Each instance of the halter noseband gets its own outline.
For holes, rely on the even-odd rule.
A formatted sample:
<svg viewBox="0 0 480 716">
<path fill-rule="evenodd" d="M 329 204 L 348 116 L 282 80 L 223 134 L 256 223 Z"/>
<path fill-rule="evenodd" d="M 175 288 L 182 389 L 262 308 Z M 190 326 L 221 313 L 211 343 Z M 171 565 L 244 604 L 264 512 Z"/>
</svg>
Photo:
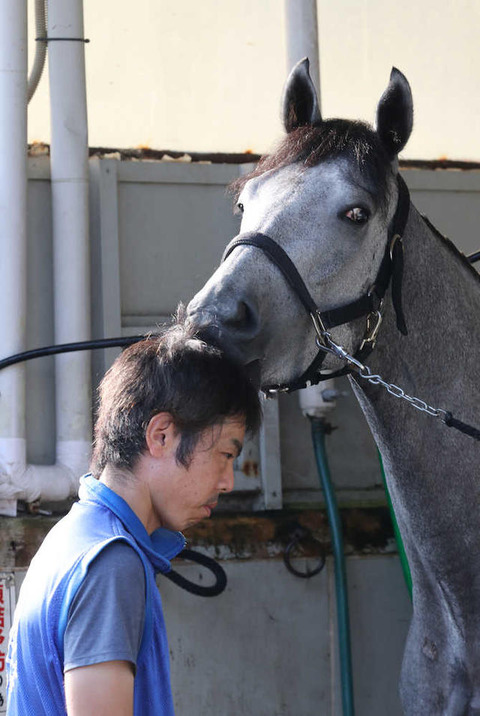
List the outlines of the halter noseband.
<svg viewBox="0 0 480 716">
<path fill-rule="evenodd" d="M 403 179 L 398 175 L 398 199 L 396 211 L 389 230 L 386 248 L 375 282 L 366 293 L 356 300 L 343 306 L 322 312 L 318 309 L 304 282 L 293 263 L 283 248 L 267 235 L 257 232 L 247 232 L 233 239 L 226 248 L 222 258 L 223 263 L 237 246 L 251 246 L 261 249 L 270 260 L 278 267 L 312 319 L 317 335 L 316 341 L 320 351 L 305 372 L 297 379 L 285 385 L 274 385 L 263 388 L 265 393 L 291 392 L 309 385 L 315 385 L 324 380 L 351 372 L 347 366 L 333 373 L 322 374 L 320 370 L 328 349 L 323 336 L 331 328 L 339 326 L 363 316 L 367 317 L 366 332 L 359 348 L 353 358 L 363 361 L 373 350 L 382 318 L 382 308 L 385 294 L 391 280 L 392 284 L 392 299 L 396 315 L 397 327 L 404 336 L 407 332 L 402 306 L 401 295 L 403 268 L 403 249 L 402 238 L 408 218 L 410 202 L 408 189 Z"/>
</svg>

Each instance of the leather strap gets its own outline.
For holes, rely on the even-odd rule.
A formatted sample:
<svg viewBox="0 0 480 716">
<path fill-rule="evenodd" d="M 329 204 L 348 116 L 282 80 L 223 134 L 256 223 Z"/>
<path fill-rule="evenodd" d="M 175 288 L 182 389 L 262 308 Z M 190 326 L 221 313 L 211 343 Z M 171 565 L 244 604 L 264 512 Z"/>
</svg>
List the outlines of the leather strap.
<svg viewBox="0 0 480 716">
<path fill-rule="evenodd" d="M 233 239 L 225 250 L 222 259 L 223 263 L 237 246 L 253 246 L 262 249 L 267 256 L 280 270 L 291 287 L 306 309 L 309 314 L 315 311 L 317 307 L 297 269 L 283 248 L 268 236 L 259 232 L 247 232 Z"/>
</svg>

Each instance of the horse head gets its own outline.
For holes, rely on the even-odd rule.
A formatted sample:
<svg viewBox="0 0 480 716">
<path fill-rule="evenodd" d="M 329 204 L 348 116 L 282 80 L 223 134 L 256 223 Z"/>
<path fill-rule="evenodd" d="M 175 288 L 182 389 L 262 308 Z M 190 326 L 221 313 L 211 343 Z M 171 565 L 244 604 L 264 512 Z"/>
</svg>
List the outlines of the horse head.
<svg viewBox="0 0 480 716">
<path fill-rule="evenodd" d="M 412 130 L 413 108 L 409 84 L 403 74 L 394 68 L 388 86 L 378 103 L 375 129 L 361 122 L 338 119 L 322 120 L 315 90 L 309 74 L 309 60 L 303 59 L 291 72 L 284 91 L 283 118 L 286 135 L 274 153 L 262 159 L 252 173 L 235 182 L 236 211 L 241 213 L 241 234 L 266 235 L 281 247 L 295 266 L 318 309 L 323 312 L 354 302 L 367 292 L 375 281 L 385 254 L 388 232 L 396 211 L 398 190 L 396 179 L 398 168 L 397 156 L 406 143 Z M 188 317 L 204 336 L 219 343 L 231 354 L 250 367 L 261 385 L 288 383 L 304 374 L 318 353 L 314 326 L 308 312 L 278 267 L 257 245 L 238 244 L 229 254 L 204 287 L 188 305 Z M 357 348 L 365 331 L 365 317 L 360 317 L 331 329 L 335 339 L 351 352 Z M 328 354 L 322 367 L 333 369 L 340 367 L 338 359 Z"/>
</svg>

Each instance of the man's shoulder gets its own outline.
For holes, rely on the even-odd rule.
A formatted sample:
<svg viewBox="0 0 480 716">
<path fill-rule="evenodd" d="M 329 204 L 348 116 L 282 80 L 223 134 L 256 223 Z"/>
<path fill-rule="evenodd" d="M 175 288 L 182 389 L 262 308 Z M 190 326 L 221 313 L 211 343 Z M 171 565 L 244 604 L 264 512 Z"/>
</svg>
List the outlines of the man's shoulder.
<svg viewBox="0 0 480 716">
<path fill-rule="evenodd" d="M 74 607 L 80 598 L 84 604 L 89 601 L 98 602 L 100 595 L 118 599 L 116 595 L 120 595 L 120 600 L 124 599 L 124 595 L 145 595 L 145 570 L 141 556 L 132 545 L 122 538 L 115 539 L 104 546 L 89 564 L 88 569 L 80 586 L 70 606 L 70 610 Z"/>
<path fill-rule="evenodd" d="M 90 575 L 95 574 L 101 579 L 105 573 L 109 574 L 113 571 L 119 570 L 123 575 L 124 579 L 144 578 L 144 568 L 142 560 L 139 553 L 132 544 L 123 537 L 119 537 L 108 542 L 93 560 L 89 570 Z"/>
<path fill-rule="evenodd" d="M 64 637 L 64 669 L 68 670 L 105 661 L 128 661 L 135 667 L 143 633 L 145 613 L 145 574 L 141 557 L 131 545 L 122 540 L 114 540 L 103 549 L 90 564 L 84 579 L 69 606 L 67 622 Z"/>
</svg>

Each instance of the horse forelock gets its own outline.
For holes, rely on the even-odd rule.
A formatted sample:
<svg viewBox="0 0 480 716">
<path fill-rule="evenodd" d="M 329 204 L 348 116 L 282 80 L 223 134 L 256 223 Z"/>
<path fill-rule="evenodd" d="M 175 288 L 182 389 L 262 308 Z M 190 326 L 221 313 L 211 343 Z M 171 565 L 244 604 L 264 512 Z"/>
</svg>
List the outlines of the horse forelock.
<svg viewBox="0 0 480 716">
<path fill-rule="evenodd" d="M 348 158 L 368 181 L 376 195 L 379 205 L 385 205 L 388 198 L 388 176 L 392 166 L 390 161 L 376 132 L 366 123 L 341 119 L 329 119 L 315 125 L 302 126 L 287 134 L 274 152 L 261 158 L 252 172 L 237 179 L 230 186 L 230 191 L 236 201 L 245 185 L 251 179 L 269 171 L 283 168 L 293 164 L 301 164 L 306 168 L 311 168 L 323 162 L 342 157 Z"/>
</svg>

